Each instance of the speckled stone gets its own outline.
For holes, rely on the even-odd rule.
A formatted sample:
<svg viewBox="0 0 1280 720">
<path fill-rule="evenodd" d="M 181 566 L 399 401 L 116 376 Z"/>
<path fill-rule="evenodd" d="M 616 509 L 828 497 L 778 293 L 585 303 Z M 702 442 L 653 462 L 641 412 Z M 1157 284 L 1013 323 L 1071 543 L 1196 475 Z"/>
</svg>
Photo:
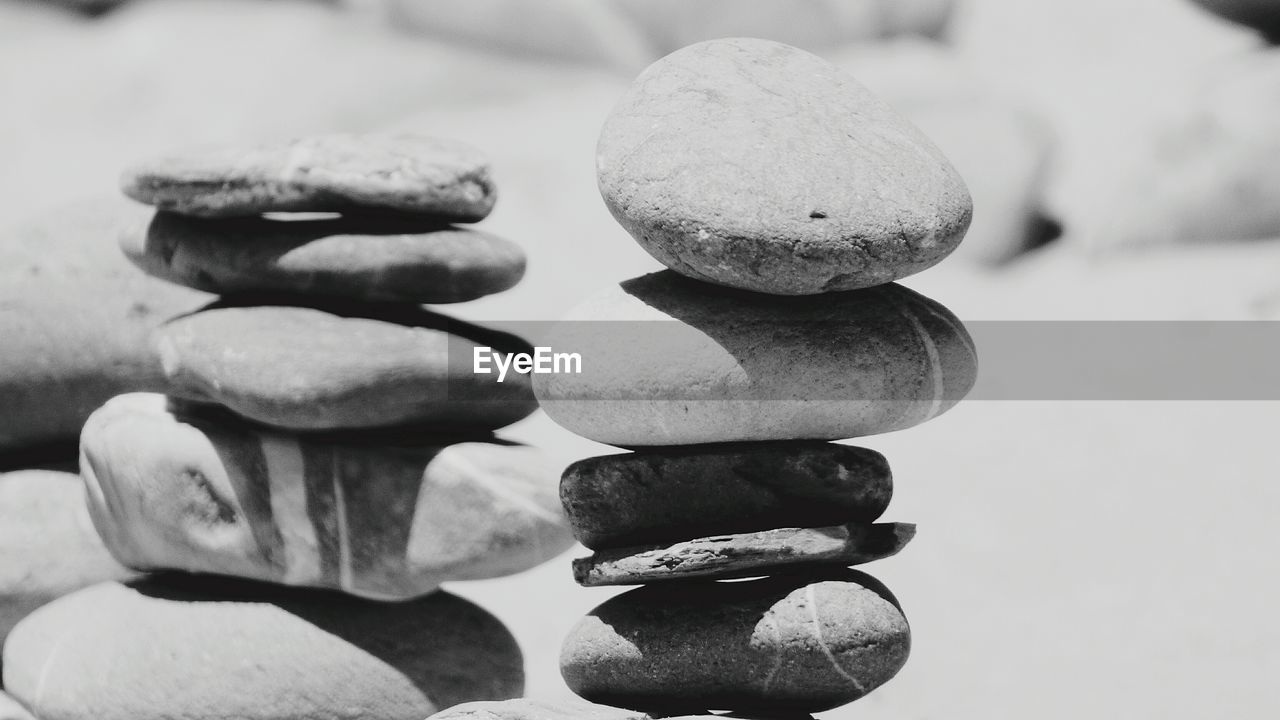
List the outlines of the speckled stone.
<svg viewBox="0 0 1280 720">
<path fill-rule="evenodd" d="M 489 174 L 488 161 L 477 149 L 460 142 L 408 133 L 361 135 L 323 135 L 255 146 L 216 146 L 192 148 L 144 162 L 127 170 L 120 181 L 123 192 L 137 201 L 181 214 L 214 217 L 254 215 L 269 212 L 341 212 L 377 209 L 428 215 L 458 222 L 478 221 L 488 215 L 496 200 L 496 190 Z"/>
<path fill-rule="evenodd" d="M 575 462 L 564 471 L 560 485 L 560 498 L 576 538 L 590 549 L 600 549 L 687 539 L 701 536 L 787 527 L 824 526 L 856 521 L 870 522 L 881 516 L 892 496 L 891 472 L 885 457 L 872 450 L 828 443 L 799 441 L 653 448 L 638 452 L 594 457 Z"/>
<path fill-rule="evenodd" d="M 468 703 L 450 708 L 434 716 L 431 720 L 651 720 L 650 716 L 642 712 L 589 703 L 577 698 L 550 700 L 521 698 L 512 700 Z"/>
<path fill-rule="evenodd" d="M 802 439 L 835 440 L 903 429 L 924 422 L 949 409 L 968 392 L 976 379 L 977 359 L 972 342 L 960 321 L 942 306 L 897 284 L 812 297 L 781 297 L 717 287 L 665 271 L 629 280 L 583 303 L 548 335 L 547 343 L 558 352 L 578 352 L 582 357 L 582 373 L 535 374 L 534 390 L 546 414 L 571 432 L 598 442 L 627 447 Z"/>
<path fill-rule="evenodd" d="M 283 221 L 260 218 L 206 219 L 161 212 L 148 223 L 138 223 L 122 232 L 119 243 L 126 256 L 148 274 L 188 287 L 219 294 L 282 292 L 380 302 L 449 303 L 469 301 L 512 288 L 523 277 L 526 261 L 524 252 L 515 244 L 487 233 L 425 221 L 361 218 Z"/>
<path fill-rule="evenodd" d="M 561 671 L 570 689 L 589 701 L 654 712 L 674 713 L 725 710 L 774 714 L 824 711 L 856 700 L 891 679 L 905 663 L 910 647 L 910 629 L 895 599 L 877 580 L 851 569 L 801 577 L 777 577 L 741 582 L 690 582 L 650 585 L 616 596 L 595 609 L 570 632 L 561 651 Z"/>
<path fill-rule="evenodd" d="M 123 563 L 136 569 L 213 573 L 291 585 L 327 588 L 381 600 L 404 600 L 436 590 L 442 582 L 497 577 L 527 570 L 568 549 L 573 543 L 555 494 L 558 467 L 535 448 L 495 440 L 449 441 L 420 434 L 414 441 L 399 444 L 390 438 L 299 435 L 266 430 L 231 417 L 174 416 L 160 395 L 137 394 L 116 397 L 88 419 L 82 436 L 81 455 L 90 513 L 109 550 Z"/>
<path fill-rule="evenodd" d="M 800 295 L 865 288 L 911 275 L 938 263 L 959 245 L 972 217 L 972 203 L 964 182 L 938 148 L 898 113 L 834 65 L 801 50 L 771 41 L 737 38 L 703 42 L 672 53 L 643 72 L 607 118 L 596 151 L 600 192 L 612 213 L 644 249 L 673 270 L 704 281 L 773 294 Z"/>
<path fill-rule="evenodd" d="M 274 426 L 304 430 L 382 427 L 406 423 L 433 425 L 450 432 L 493 430 L 521 419 L 536 410 L 527 375 L 510 374 L 500 383 L 497 375 L 473 373 L 473 347 L 486 346 L 526 351 L 519 340 L 408 306 L 365 309 L 357 306 L 322 309 L 274 305 L 215 307 L 170 321 L 156 332 L 157 345 L 171 394 L 188 399 L 221 404 L 248 418 Z"/>
<path fill-rule="evenodd" d="M 406 603 L 376 603 L 340 595 L 194 576 L 178 576 L 97 585 L 60 599 L 32 614 L 15 628 L 4 648 L 4 688 L 42 720 L 290 720 L 301 718 L 376 718 L 390 720 L 421 720 L 439 710 L 463 702 L 517 698 L 523 691 L 523 658 L 514 638 L 498 619 L 470 602 L 441 591 Z"/>
<path fill-rule="evenodd" d="M 662 546 L 648 546 L 599 551 L 591 556 L 575 560 L 573 566 L 575 581 L 585 586 L 629 585 L 698 578 L 723 579 L 761 576 L 822 566 L 846 566 L 863 564 L 895 555 L 915 536 L 915 525 L 900 523 L 854 524 L 817 528 L 784 528 L 750 533 L 704 537 Z"/>
</svg>

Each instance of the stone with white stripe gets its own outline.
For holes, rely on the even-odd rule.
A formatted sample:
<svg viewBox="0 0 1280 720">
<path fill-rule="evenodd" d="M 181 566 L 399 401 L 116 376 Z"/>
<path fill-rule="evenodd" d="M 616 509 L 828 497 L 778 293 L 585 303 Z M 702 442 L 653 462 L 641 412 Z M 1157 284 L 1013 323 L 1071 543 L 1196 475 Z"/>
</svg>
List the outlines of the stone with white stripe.
<svg viewBox="0 0 1280 720">
<path fill-rule="evenodd" d="M 570 689 L 589 701 L 664 714 L 696 713 L 723 710 L 773 715 L 820 712 L 854 701 L 891 679 L 906 662 L 910 647 L 910 628 L 895 599 L 883 585 L 866 574 L 846 570 L 800 576 L 779 576 L 743 582 L 693 582 L 650 585 L 619 595 L 596 608 L 571 631 L 562 648 L 561 671 Z"/>
<path fill-rule="evenodd" d="M 961 322 L 942 305 L 894 283 L 861 290 L 804 297 L 781 297 L 714 286 L 664 271 L 626 281 L 583 303 L 550 333 L 547 343 L 556 350 L 581 354 L 581 374 L 534 374 L 534 391 L 547 415 L 570 431 L 596 441 L 626 447 L 679 445 L 720 442 L 809 439 L 838 440 L 913 427 L 948 410 L 969 391 L 976 379 L 977 359 L 973 343 Z"/>
<path fill-rule="evenodd" d="M 333 435 L 299 435 L 265 429 L 223 413 L 173 412 L 159 394 L 132 394 L 114 398 L 89 418 L 81 438 L 82 474 L 88 489 L 90 513 L 109 550 L 126 566 L 144 570 L 180 570 L 331 589 L 369 598 L 399 600 L 431 592 L 447 581 L 498 577 L 526 570 L 567 550 L 573 542 L 557 498 L 558 467 L 536 449 L 495 440 L 453 441 L 410 432 Z"/>
<path fill-rule="evenodd" d="M 296 720 L 301 718 L 421 720 L 444 708 L 461 703 L 519 697 L 524 689 L 523 657 L 518 644 L 501 621 L 477 605 L 444 591 L 401 603 L 381 603 L 334 594 L 218 578 L 170 574 L 127 583 L 103 583 L 60 598 L 20 622 L 4 647 L 4 688 L 36 717 L 51 720 Z"/>
<path fill-rule="evenodd" d="M 459 222 L 474 222 L 487 217 L 496 200 L 496 191 L 485 155 L 466 143 L 411 133 L 357 135 L 343 134 L 323 135 L 252 146 L 211 146 L 191 148 L 149 160 L 126 170 L 121 180 L 122 191 L 131 198 L 172 212 L 207 217 L 248 216 L 271 212 L 355 212 L 375 210 L 421 214 Z"/>
<path fill-rule="evenodd" d="M 699 43 L 674 52 L 645 70 L 618 103 L 602 129 L 597 152 L 597 173 L 602 196 L 616 219 L 649 254 L 679 273 L 708 282 L 778 295 L 803 295 L 870 287 L 911 275 L 938 263 L 958 246 L 972 220 L 972 200 L 963 180 L 940 150 L 922 132 L 857 81 L 828 62 L 796 48 L 768 40 L 730 38 Z"/>
</svg>

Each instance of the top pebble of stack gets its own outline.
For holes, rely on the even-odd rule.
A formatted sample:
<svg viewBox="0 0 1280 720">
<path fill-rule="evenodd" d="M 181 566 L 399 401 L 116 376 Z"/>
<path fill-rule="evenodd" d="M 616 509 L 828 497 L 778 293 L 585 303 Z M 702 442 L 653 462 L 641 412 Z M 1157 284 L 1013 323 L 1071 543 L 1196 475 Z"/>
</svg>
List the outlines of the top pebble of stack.
<svg viewBox="0 0 1280 720">
<path fill-rule="evenodd" d="M 166 211 L 201 217 L 239 217 L 275 212 L 349 212 L 365 210 L 423 215 L 450 222 L 476 222 L 488 216 L 497 199 L 486 158 L 476 149 L 461 142 L 412 134 L 361 136 L 334 134 L 245 149 L 241 147 L 210 147 L 140 164 L 125 173 L 121 189 L 131 198 Z"/>
<path fill-rule="evenodd" d="M 972 201 L 962 179 L 937 147 L 903 117 L 838 68 L 806 52 L 774 41 L 726 38 L 693 45 L 659 60 L 641 75 L 606 120 L 596 155 L 600 190 L 611 212 L 645 250 L 672 270 L 698 280 L 775 295 L 805 295 L 857 289 L 888 283 L 935 265 L 959 245 L 972 219 Z"/>
</svg>

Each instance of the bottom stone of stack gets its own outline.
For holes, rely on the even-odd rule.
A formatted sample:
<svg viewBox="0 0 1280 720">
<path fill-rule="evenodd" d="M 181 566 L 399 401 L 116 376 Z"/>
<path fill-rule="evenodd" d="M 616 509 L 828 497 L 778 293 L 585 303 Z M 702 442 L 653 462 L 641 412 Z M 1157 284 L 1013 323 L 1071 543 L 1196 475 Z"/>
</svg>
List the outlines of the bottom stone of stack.
<svg viewBox="0 0 1280 720">
<path fill-rule="evenodd" d="M 876 579 L 854 570 L 834 570 L 800 576 L 782 576 L 738 582 L 696 581 L 648 585 L 618 596 L 597 607 L 567 636 L 560 659 L 562 674 L 570 689 L 588 701 L 664 714 L 698 713 L 714 710 L 775 714 L 820 712 L 857 700 L 892 678 L 904 665 L 910 650 L 910 628 L 894 596 Z"/>
<path fill-rule="evenodd" d="M 464 702 L 516 698 L 523 692 L 523 658 L 515 640 L 499 620 L 472 603 L 442 591 L 406 603 L 377 603 L 328 592 L 301 590 L 216 578 L 174 575 L 123 583 L 104 583 L 61 598 L 33 613 L 15 627 L 4 648 L 4 689 L 41 720 L 215 720 L 282 720 L 286 718 L 377 718 L 381 720 L 420 720 L 442 709 Z"/>
<path fill-rule="evenodd" d="M 653 720 L 650 715 L 642 712 L 591 703 L 577 699 L 547 701 L 521 698 L 513 700 L 468 703 L 451 708 L 435 716 L 430 720 Z M 721 716 L 707 715 L 705 720 L 712 720 Z M 677 718 L 668 718 L 665 720 L 680 720 Z"/>
</svg>

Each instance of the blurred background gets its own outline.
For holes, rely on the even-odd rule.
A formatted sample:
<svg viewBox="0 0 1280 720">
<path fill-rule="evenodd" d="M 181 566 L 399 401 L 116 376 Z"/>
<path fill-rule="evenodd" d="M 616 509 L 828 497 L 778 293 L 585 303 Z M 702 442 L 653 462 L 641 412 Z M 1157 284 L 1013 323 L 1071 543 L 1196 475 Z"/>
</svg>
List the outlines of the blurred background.
<svg viewBox="0 0 1280 720">
<path fill-rule="evenodd" d="M 447 310 L 453 315 L 488 321 L 552 320 L 600 286 L 659 268 L 614 222 L 595 191 L 594 146 L 602 120 L 635 74 L 663 54 L 699 39 L 736 35 L 779 39 L 831 59 L 907 114 L 951 157 L 975 196 L 975 224 L 955 257 L 905 282 L 969 320 L 1272 320 L 1280 318 L 1280 54 L 1263 33 L 1210 12 L 1248 20 L 1280 17 L 1275 0 L 407 0 L 177 0 L 0 2 L 0 466 L 21 467 L 30 447 L 59 440 L 44 399 L 12 389 L 33 357 L 47 373 L 126 361 L 151 319 L 184 301 L 119 257 L 114 228 L 144 210 L 118 195 L 120 169 L 157 153 L 204 142 L 244 143 L 321 132 L 413 128 L 473 142 L 492 157 L 501 200 L 484 227 L 527 248 L 527 279 L 514 290 Z M 856 441 L 885 453 L 894 469 L 896 494 L 886 518 L 919 523 L 918 540 L 895 561 L 869 566 L 899 597 L 914 628 L 913 657 L 897 679 L 856 704 L 822 715 L 835 718 L 1275 717 L 1280 710 L 1280 630 L 1273 523 L 1280 510 L 1275 441 L 1280 409 L 1275 402 L 977 401 L 916 429 Z M 579 617 L 614 591 L 574 586 L 565 557 L 521 576 L 452 586 L 505 620 L 524 648 L 532 697 L 565 696 L 556 663 L 561 639 Z M 572 460 L 609 450 L 561 430 L 539 413 L 504 433 Z M 61 399 L 70 407 L 101 403 L 100 387 Z"/>
</svg>

